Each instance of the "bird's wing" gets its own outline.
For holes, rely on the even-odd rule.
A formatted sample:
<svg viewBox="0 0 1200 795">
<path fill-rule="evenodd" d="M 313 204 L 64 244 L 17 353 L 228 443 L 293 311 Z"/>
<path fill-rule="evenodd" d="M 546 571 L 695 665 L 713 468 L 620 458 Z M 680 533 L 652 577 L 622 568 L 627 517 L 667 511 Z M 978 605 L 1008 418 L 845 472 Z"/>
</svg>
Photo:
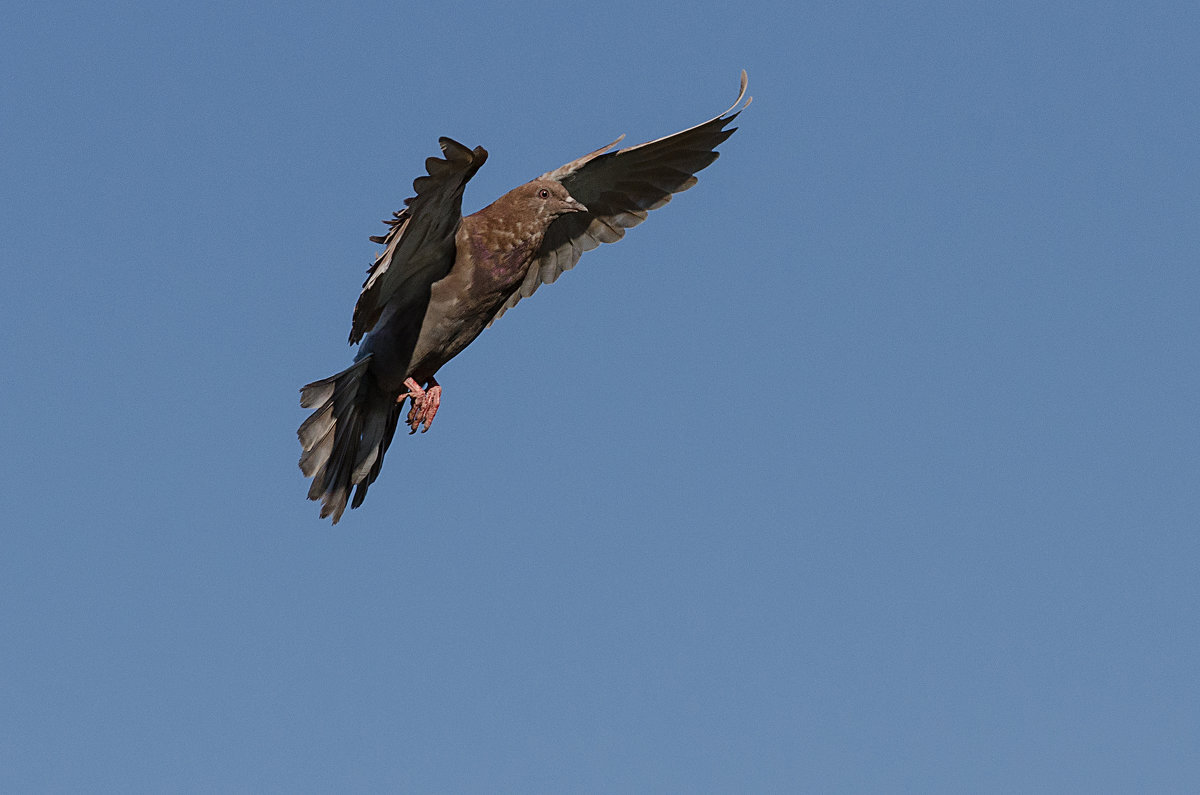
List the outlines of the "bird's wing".
<svg viewBox="0 0 1200 795">
<path fill-rule="evenodd" d="M 390 228 L 384 236 L 372 236 L 371 241 L 384 244 L 385 248 L 370 268 L 354 310 L 349 342 L 356 343 L 373 328 L 387 304 L 394 300 L 407 302 L 427 293 L 431 284 L 445 276 L 453 264 L 455 253 L 455 235 L 462 220 L 461 203 L 465 185 L 484 163 L 489 155 L 481 146 L 472 150 L 449 138 L 441 137 L 438 142 L 445 158 L 429 157 L 425 164 L 429 175 L 417 178 L 412 185 L 417 195 L 405 200 L 405 206 L 386 222 Z"/>
<path fill-rule="evenodd" d="M 609 152 L 625 137 L 539 177 L 560 181 L 571 195 L 587 207 L 587 212 L 570 213 L 557 218 L 548 229 L 542 246 L 519 287 L 513 292 L 493 318 L 492 323 L 522 299 L 531 296 L 541 284 L 553 283 L 563 272 L 574 267 L 583 252 L 620 239 L 627 229 L 641 223 L 649 212 L 668 203 L 674 194 L 692 187 L 698 181 L 694 175 L 718 158 L 715 148 L 738 128 L 726 128 L 749 103 L 742 104 L 748 81 L 743 69 L 739 96 L 729 109 L 713 119 L 683 131 L 643 144 Z"/>
</svg>

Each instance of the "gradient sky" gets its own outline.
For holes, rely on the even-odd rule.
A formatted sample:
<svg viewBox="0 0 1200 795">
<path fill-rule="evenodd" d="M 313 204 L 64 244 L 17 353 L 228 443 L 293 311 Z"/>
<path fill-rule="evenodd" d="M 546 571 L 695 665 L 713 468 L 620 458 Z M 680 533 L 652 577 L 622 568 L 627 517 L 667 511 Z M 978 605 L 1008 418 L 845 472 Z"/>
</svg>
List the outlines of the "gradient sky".
<svg viewBox="0 0 1200 795">
<path fill-rule="evenodd" d="M 1194 3 L 1030 3 L 645 4 L 7 3 L 0 13 L 0 225 L 4 515 L 0 583 L 0 785 L 5 791 L 858 792 L 1198 791 L 1200 781 L 1200 11 Z M 625 132 L 634 144 L 701 122 L 729 106 L 745 67 L 755 100 L 698 186 L 511 312 L 440 373 L 444 407 L 428 435 L 398 436 L 367 502 L 332 529 L 318 518 L 297 465 L 298 386 L 347 366 L 350 314 L 378 234 L 443 134 L 492 152 L 465 195 L 468 210 Z"/>
</svg>

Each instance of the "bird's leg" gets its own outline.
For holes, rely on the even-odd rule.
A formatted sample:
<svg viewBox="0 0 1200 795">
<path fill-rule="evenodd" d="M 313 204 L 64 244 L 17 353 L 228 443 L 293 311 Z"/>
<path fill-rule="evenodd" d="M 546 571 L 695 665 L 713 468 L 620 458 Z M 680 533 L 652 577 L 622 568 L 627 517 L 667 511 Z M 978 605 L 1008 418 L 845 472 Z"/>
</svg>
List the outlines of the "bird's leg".
<svg viewBox="0 0 1200 795">
<path fill-rule="evenodd" d="M 397 399 L 397 403 L 403 401 L 406 397 L 411 399 L 410 408 L 406 421 L 410 428 L 410 435 L 416 432 L 421 425 L 422 434 L 428 430 L 440 406 L 441 387 L 434 378 L 430 377 L 427 382 L 426 387 L 421 387 L 413 378 L 409 377 L 403 383 L 410 391 L 400 394 Z"/>
</svg>

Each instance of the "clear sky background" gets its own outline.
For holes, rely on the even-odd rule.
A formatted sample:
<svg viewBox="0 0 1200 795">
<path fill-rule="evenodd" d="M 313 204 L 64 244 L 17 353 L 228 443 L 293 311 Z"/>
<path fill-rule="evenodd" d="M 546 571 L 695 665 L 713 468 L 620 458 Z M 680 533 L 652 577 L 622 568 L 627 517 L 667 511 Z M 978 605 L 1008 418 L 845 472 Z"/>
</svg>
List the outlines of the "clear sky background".
<svg viewBox="0 0 1200 795">
<path fill-rule="evenodd" d="M 1192 791 L 1200 787 L 1200 16 L 1196 3 L 611 4 L 7 3 L 0 15 L 0 132 L 3 544 L 0 571 L 0 786 L 6 791 L 897 791 Z M 332 530 L 309 501 L 297 464 L 298 386 L 347 366 L 349 318 L 383 218 L 399 207 L 442 134 L 492 152 L 466 194 L 468 210 L 625 132 L 642 142 L 710 118 L 732 102 L 742 67 L 756 99 L 697 186 L 505 317 L 443 371 L 444 408 L 428 435 L 398 436 L 367 502 Z"/>
</svg>

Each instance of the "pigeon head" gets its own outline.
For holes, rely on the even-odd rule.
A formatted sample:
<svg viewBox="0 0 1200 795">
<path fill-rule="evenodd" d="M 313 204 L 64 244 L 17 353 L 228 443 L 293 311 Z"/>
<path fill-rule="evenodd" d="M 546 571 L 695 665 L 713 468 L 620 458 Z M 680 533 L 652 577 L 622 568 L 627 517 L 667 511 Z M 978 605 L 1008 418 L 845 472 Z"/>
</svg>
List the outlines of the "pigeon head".
<svg viewBox="0 0 1200 795">
<path fill-rule="evenodd" d="M 556 180 L 538 179 L 524 185 L 520 190 L 521 203 L 525 205 L 537 215 L 550 220 L 569 213 L 587 211 L 587 207 L 572 197 L 563 185 Z"/>
</svg>

